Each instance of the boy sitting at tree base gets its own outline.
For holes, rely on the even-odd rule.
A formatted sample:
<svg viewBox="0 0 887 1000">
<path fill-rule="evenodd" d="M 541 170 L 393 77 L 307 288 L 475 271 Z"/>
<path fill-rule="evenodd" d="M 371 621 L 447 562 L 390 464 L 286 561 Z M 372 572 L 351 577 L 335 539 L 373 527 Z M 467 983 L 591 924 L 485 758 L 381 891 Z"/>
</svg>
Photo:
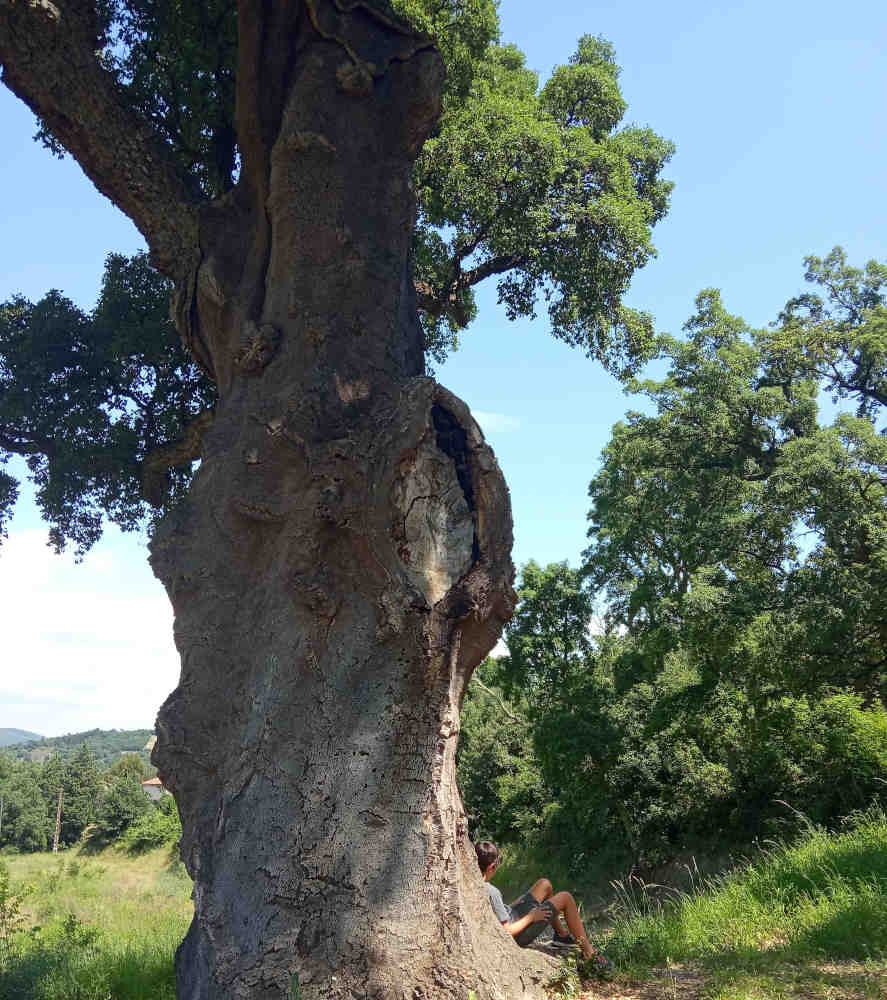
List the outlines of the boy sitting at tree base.
<svg viewBox="0 0 887 1000">
<path fill-rule="evenodd" d="M 579 947 L 595 973 L 608 975 L 612 970 L 612 962 L 590 944 L 582 923 L 577 905 L 571 893 L 564 891 L 554 892 L 551 882 L 546 878 L 541 878 L 509 907 L 504 904 L 501 892 L 489 882 L 501 861 L 501 854 L 496 845 L 489 841 L 480 841 L 474 845 L 480 870 L 484 879 L 492 908 L 505 929 L 520 947 L 525 947 L 533 941 L 550 925 L 553 931 L 553 946 L 561 948 Z M 567 929 L 561 921 L 560 914 L 566 919 Z"/>
</svg>

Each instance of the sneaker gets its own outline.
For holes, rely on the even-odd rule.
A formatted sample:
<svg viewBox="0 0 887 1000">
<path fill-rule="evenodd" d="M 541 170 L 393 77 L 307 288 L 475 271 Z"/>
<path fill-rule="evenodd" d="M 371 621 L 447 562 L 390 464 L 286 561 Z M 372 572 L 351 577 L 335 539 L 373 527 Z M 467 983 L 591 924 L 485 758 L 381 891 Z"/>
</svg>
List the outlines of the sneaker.
<svg viewBox="0 0 887 1000">
<path fill-rule="evenodd" d="M 554 932 L 550 943 L 552 947 L 562 949 L 572 949 L 578 947 L 578 943 L 575 939 L 572 934 L 568 932 L 564 935 L 560 935 Z"/>
</svg>

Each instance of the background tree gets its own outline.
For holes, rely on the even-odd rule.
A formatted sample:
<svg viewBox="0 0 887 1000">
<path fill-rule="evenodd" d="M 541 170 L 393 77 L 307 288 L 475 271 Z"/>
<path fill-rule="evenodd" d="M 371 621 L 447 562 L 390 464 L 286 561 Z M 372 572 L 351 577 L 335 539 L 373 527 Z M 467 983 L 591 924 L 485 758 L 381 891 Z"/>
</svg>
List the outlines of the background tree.
<svg viewBox="0 0 887 1000">
<path fill-rule="evenodd" d="M 78 840 L 86 829 L 96 818 L 101 786 L 101 782 L 95 757 L 84 743 L 75 753 L 65 766 L 63 781 L 63 807 L 61 831 L 61 841 L 65 844 L 73 844 Z"/>
<path fill-rule="evenodd" d="M 47 847 L 50 830 L 44 795 L 38 780 L 38 769 L 35 765 L 18 763 L 6 758 L 0 758 L 4 760 L 3 776 L 0 780 L 0 791 L 4 798 L 3 824 L 0 833 L 0 845 L 13 845 L 23 851 L 43 850 Z"/>
<path fill-rule="evenodd" d="M 542 825 L 544 807 L 553 800 L 539 767 L 534 748 L 535 721 L 529 714 L 528 700 L 514 690 L 509 698 L 501 688 L 502 674 L 498 663 L 488 657 L 476 670 L 462 706 L 460 739 L 457 759 L 459 786 L 466 806 L 470 835 L 473 840 L 492 839 L 499 843 L 516 844 L 532 842 Z"/>
<path fill-rule="evenodd" d="M 96 813 L 98 835 L 109 842 L 120 837 L 136 822 L 153 808 L 152 804 L 138 782 L 129 773 L 119 772 L 112 776 L 109 774 L 102 790 Z"/>
<path fill-rule="evenodd" d="M 556 330 L 625 369 L 650 348 L 650 320 L 624 310 L 620 297 L 631 274 L 651 253 L 649 229 L 665 210 L 668 187 L 657 176 L 671 148 L 652 133 L 617 128 L 622 111 L 610 49 L 587 38 L 551 89 L 538 91 L 514 52 L 498 50 L 493 3 L 405 5 L 406 21 L 380 0 L 271 0 L 182 12 L 181 5 L 66 1 L 40 6 L 0 0 L 0 52 L 4 82 L 39 114 L 48 143 L 65 147 L 145 235 L 152 263 L 173 283 L 173 315 L 184 344 L 217 386 L 214 413 L 202 428 L 201 465 L 185 500 L 172 506 L 152 541 L 152 566 L 172 597 L 183 667 L 180 685 L 161 709 L 154 759 L 182 814 L 182 854 L 197 885 L 194 922 L 176 961 L 182 996 L 286 996 L 297 973 L 305 996 L 491 994 L 542 979 L 538 958 L 506 950 L 482 892 L 455 782 L 455 750 L 464 686 L 511 612 L 510 516 L 505 484 L 466 406 L 424 375 L 424 351 L 466 320 L 471 286 L 495 273 L 513 314 L 531 312 L 537 295 L 552 295 Z M 457 101 L 471 102 L 479 127 L 466 146 L 457 117 Z M 445 85 L 442 59 L 422 26 L 436 31 L 452 70 Z M 467 181 L 489 159 L 486 193 Z M 439 141 L 432 159 L 416 163 L 428 135 Z M 511 204 L 519 206 L 529 240 L 515 227 Z M 424 192 L 419 228 L 411 191 Z M 417 298 L 433 329 L 418 321 Z M 511 153 L 496 144 L 507 131 Z"/>
<path fill-rule="evenodd" d="M 885 362 L 875 336 L 883 309 L 879 264 L 853 270 L 836 249 L 822 262 L 808 258 L 808 278 L 832 300 L 840 294 L 841 351 L 829 339 L 835 318 L 797 328 L 797 308 L 790 303 L 775 326 L 758 332 L 727 312 L 714 289 L 701 293 L 684 339 L 660 338 L 670 368 L 664 379 L 630 383 L 654 404 L 654 414 L 631 413 L 615 429 L 591 488 L 590 544 L 581 573 L 562 564 L 525 566 L 518 587 L 519 605 L 506 631 L 510 654 L 485 669 L 483 679 L 505 703 L 483 705 L 499 722 L 520 711 L 530 746 L 490 736 L 494 722 L 465 714 L 467 747 L 487 740 L 495 771 L 486 791 L 474 778 L 477 766 L 469 754 L 459 760 L 467 802 L 477 826 L 501 829 L 512 842 L 537 845 L 597 891 L 622 867 L 651 866 L 690 854 L 718 859 L 794 821 L 779 799 L 828 825 L 883 794 L 887 740 L 883 643 L 884 595 L 885 459 L 882 414 L 867 386 L 879 384 Z M 537 774 L 536 824 L 510 830 L 502 818 L 516 812 L 526 760 Z M 835 371 L 857 373 L 842 378 L 858 414 L 838 413 L 830 425 L 819 422 L 818 399 L 835 388 Z M 813 291 L 802 298 L 810 315 L 826 316 Z M 861 376 L 862 342 L 872 365 Z M 482 688 L 471 699 L 490 701 Z"/>
<path fill-rule="evenodd" d="M 133 753 L 122 753 L 119 758 L 104 774 L 105 779 L 121 776 L 127 777 L 133 783 L 140 786 L 142 781 L 152 776 L 152 769 L 145 762 L 139 754 Z"/>
</svg>

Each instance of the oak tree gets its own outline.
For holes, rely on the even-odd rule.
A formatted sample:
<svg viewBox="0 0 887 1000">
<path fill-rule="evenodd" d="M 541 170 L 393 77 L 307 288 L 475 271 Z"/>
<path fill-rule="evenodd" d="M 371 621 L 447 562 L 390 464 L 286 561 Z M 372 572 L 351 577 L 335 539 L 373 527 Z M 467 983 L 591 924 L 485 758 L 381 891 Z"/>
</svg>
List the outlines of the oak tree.
<svg viewBox="0 0 887 1000">
<path fill-rule="evenodd" d="M 214 0 L 202 4 L 165 0 L 0 0 L 0 53 L 4 82 L 37 113 L 46 144 L 69 153 L 144 235 L 152 263 L 171 283 L 174 324 L 191 357 L 214 384 L 215 405 L 186 427 L 195 407 L 179 406 L 179 461 L 190 439 L 201 462 L 185 496 L 178 492 L 151 538 L 151 565 L 172 599 L 183 673 L 159 713 L 154 760 L 182 815 L 182 855 L 195 882 L 195 918 L 176 959 L 181 998 L 289 996 L 296 982 L 304 997 L 458 997 L 541 992 L 542 961 L 515 948 L 491 917 L 470 845 L 454 774 L 460 705 L 466 683 L 512 611 L 511 521 L 506 483 L 466 406 L 426 374 L 425 352 L 438 359 L 474 314 L 473 287 L 494 278 L 510 316 L 529 315 L 545 300 L 553 332 L 621 371 L 631 371 L 653 342 L 650 318 L 621 305 L 632 272 L 653 253 L 649 230 L 666 210 L 669 185 L 659 177 L 671 147 L 649 130 L 619 125 L 625 108 L 611 47 L 590 35 L 541 89 L 517 49 L 499 45 L 494 3 L 403 0 L 397 12 L 382 0 Z M 151 466 L 151 441 L 140 423 L 151 379 L 138 397 L 123 400 L 138 461 Z M 26 433 L 3 444 L 11 452 L 29 447 Z M 98 408 L 114 417 L 115 401 L 105 397 Z"/>
</svg>

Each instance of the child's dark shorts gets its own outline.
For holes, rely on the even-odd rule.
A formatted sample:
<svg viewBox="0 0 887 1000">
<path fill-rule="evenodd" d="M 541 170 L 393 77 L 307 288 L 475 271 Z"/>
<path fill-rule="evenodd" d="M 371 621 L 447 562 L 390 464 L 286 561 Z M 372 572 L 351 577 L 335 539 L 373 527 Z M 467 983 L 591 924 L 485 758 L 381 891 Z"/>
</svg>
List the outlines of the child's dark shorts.
<svg viewBox="0 0 887 1000">
<path fill-rule="evenodd" d="M 551 918 L 555 916 L 557 912 L 553 903 L 549 901 L 541 903 L 532 896 L 531 892 L 527 891 L 520 898 L 510 905 L 509 910 L 512 922 L 516 921 L 531 911 L 535 908 L 541 908 L 547 910 Z M 550 926 L 549 920 L 539 920 L 530 924 L 514 937 L 515 942 L 521 947 L 525 947 L 532 942 Z"/>
</svg>

